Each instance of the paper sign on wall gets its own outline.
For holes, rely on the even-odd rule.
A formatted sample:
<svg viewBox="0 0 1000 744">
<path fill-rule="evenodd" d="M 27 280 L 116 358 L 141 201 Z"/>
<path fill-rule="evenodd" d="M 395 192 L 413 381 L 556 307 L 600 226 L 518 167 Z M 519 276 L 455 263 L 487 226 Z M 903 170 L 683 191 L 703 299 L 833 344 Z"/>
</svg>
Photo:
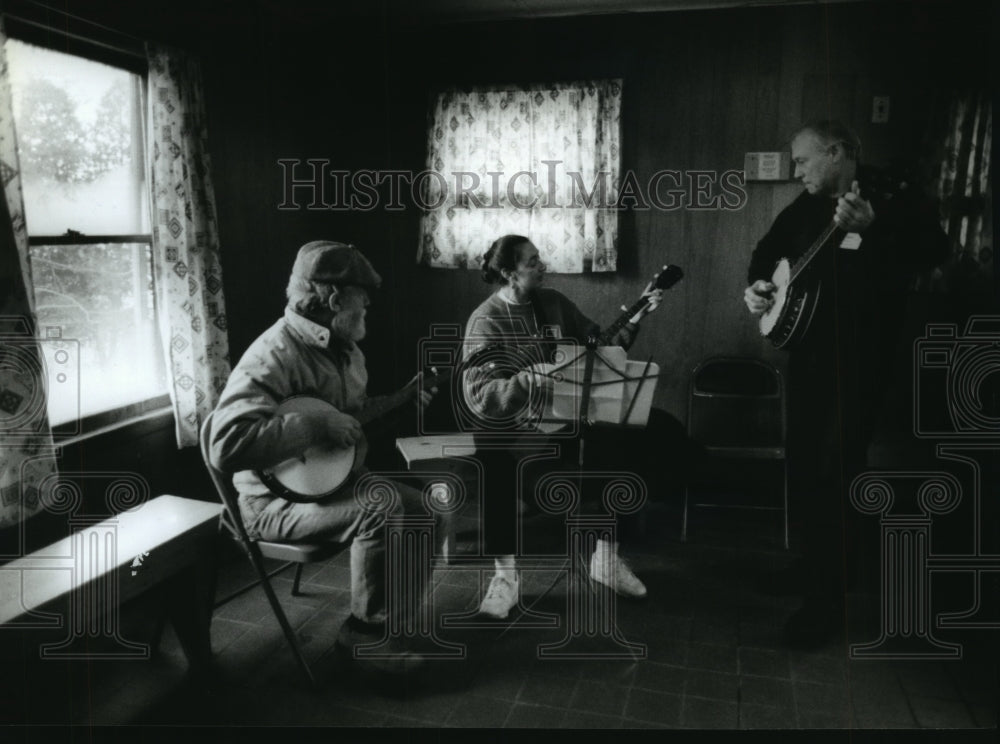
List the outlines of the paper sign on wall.
<svg viewBox="0 0 1000 744">
<path fill-rule="evenodd" d="M 745 156 L 744 168 L 747 181 L 780 181 L 789 179 L 790 165 L 790 154 L 786 152 L 748 152 Z"/>
</svg>

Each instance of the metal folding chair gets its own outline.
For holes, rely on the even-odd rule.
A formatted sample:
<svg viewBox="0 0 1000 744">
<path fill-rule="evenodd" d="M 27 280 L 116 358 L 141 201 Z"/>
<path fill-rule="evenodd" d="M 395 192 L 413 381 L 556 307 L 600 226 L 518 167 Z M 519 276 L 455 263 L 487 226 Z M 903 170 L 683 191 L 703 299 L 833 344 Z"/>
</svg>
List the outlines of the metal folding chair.
<svg viewBox="0 0 1000 744">
<path fill-rule="evenodd" d="M 782 511 L 784 547 L 789 548 L 788 509 L 788 468 L 786 454 L 786 420 L 784 384 L 780 373 L 773 365 L 756 359 L 732 357 L 712 357 L 701 362 L 694 369 L 690 383 L 688 415 L 688 434 L 694 440 L 702 444 L 709 456 L 728 459 L 781 461 L 783 469 L 783 496 L 782 507 L 692 502 L 690 485 L 685 490 L 681 540 L 687 540 L 689 508 L 697 506 Z"/>
<path fill-rule="evenodd" d="M 225 508 L 220 518 L 220 530 L 225 529 L 243 547 L 259 578 L 215 603 L 217 607 L 261 584 L 295 658 L 312 687 L 316 687 L 316 681 L 304 657 L 298 640 L 276 595 L 270 580 L 274 576 L 294 564 L 296 569 L 292 590 L 292 595 L 298 595 L 302 569 L 307 564 L 329 559 L 347 546 L 337 543 L 289 543 L 255 540 L 248 535 L 242 520 L 238 504 L 238 495 L 229 478 L 210 463 L 209 448 L 212 415 L 202 425 L 200 440 L 202 458 Z M 264 558 L 284 561 L 280 567 L 268 572 L 264 564 Z"/>
</svg>

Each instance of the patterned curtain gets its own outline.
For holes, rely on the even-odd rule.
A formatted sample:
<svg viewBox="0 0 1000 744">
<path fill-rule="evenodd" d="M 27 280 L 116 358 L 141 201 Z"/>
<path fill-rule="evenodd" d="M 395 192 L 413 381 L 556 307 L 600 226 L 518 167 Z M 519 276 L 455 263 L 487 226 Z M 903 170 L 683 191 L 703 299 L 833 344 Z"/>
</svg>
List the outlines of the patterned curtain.
<svg viewBox="0 0 1000 744">
<path fill-rule="evenodd" d="M 33 295 L 25 290 L 30 284 L 30 263 L 14 125 L 11 91 L 4 49 L 6 38 L 0 22 L 0 173 L 5 197 L 0 207 L 0 526 L 18 523 L 44 507 L 39 498 L 38 484 L 56 470 L 53 442 L 47 415 L 45 387 L 47 381 L 42 355 L 34 333 Z"/>
<path fill-rule="evenodd" d="M 183 51 L 147 44 L 149 71 L 150 136 L 150 166 L 153 225 L 153 262 L 165 358 L 170 359 L 170 391 L 176 420 L 178 447 L 197 446 L 199 427 L 217 401 L 230 370 L 214 192 L 212 184 L 202 80 L 198 62 Z"/>
<path fill-rule="evenodd" d="M 551 272 L 615 271 L 618 240 L 617 212 L 611 205 L 619 188 L 620 162 L 621 80 L 606 80 L 542 86 L 516 86 L 450 90 L 436 96 L 428 139 L 427 170 L 437 175 L 424 174 L 422 204 L 428 208 L 422 219 L 418 262 L 435 267 L 479 268 L 479 258 L 494 239 L 507 232 L 531 237 Z"/>
<path fill-rule="evenodd" d="M 990 91 L 957 92 L 951 100 L 943 133 L 937 132 L 935 139 L 944 144 L 939 156 L 940 170 L 935 174 L 936 194 L 940 201 L 942 225 L 949 237 L 953 250 L 951 259 L 931 280 L 931 288 L 954 292 L 964 292 L 989 283 L 993 274 L 992 231 L 992 209 L 990 167 L 992 128 L 992 104 Z"/>
</svg>

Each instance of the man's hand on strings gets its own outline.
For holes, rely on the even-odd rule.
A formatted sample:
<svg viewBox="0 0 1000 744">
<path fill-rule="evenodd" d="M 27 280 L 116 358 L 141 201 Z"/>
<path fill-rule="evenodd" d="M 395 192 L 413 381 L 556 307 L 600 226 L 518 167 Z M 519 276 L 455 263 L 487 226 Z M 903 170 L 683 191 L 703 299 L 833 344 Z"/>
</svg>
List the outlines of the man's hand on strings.
<svg viewBox="0 0 1000 744">
<path fill-rule="evenodd" d="M 838 199 L 834 219 L 837 225 L 848 232 L 861 233 L 871 225 L 875 218 L 874 211 L 870 202 L 860 196 L 859 183 L 855 180 L 852 184 L 851 189 Z"/>
<path fill-rule="evenodd" d="M 438 388 L 434 385 L 428 389 L 423 388 L 422 374 L 418 373 L 415 377 L 410 380 L 405 387 L 416 387 L 415 403 L 419 409 L 423 410 L 428 406 L 433 399 L 434 395 L 438 392 Z"/>
</svg>

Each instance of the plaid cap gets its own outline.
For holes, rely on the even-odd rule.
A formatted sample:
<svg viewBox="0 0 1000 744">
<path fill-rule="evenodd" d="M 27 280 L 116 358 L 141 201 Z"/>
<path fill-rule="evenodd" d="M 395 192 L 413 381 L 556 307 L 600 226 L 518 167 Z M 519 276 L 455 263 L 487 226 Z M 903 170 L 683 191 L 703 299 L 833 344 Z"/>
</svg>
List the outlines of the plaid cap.
<svg viewBox="0 0 1000 744">
<path fill-rule="evenodd" d="M 308 242 L 299 249 L 292 271 L 292 278 L 342 286 L 351 285 L 374 289 L 380 286 L 381 278 L 363 254 L 353 245 L 332 241 L 320 241 Z"/>
</svg>

